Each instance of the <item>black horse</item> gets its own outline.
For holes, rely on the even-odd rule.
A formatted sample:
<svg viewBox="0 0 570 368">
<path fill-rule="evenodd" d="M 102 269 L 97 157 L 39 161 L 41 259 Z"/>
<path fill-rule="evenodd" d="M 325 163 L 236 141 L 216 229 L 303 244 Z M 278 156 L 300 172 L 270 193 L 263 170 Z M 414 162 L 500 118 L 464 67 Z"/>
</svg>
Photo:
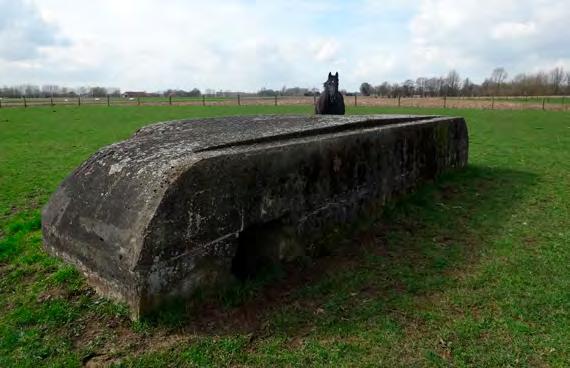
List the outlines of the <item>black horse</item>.
<svg viewBox="0 0 570 368">
<path fill-rule="evenodd" d="M 319 98 L 315 106 L 315 114 L 321 115 L 345 115 L 345 109 L 344 100 L 342 94 L 338 90 L 339 83 L 338 72 L 333 76 L 329 71 L 328 80 L 324 84 L 324 92 Z"/>
</svg>

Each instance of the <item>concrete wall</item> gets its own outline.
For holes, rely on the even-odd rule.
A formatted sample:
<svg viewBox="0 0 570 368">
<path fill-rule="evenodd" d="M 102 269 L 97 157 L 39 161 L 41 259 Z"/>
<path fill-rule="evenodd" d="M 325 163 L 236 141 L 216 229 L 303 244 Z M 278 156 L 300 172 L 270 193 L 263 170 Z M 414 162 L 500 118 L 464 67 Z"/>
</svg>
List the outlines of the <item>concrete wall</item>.
<svg viewBox="0 0 570 368">
<path fill-rule="evenodd" d="M 414 116 L 380 116 L 303 117 L 297 116 L 236 117 L 161 123 L 142 129 L 128 140 L 105 148 L 90 158 L 64 181 L 43 211 L 43 228 L 46 250 L 78 266 L 100 293 L 128 303 L 135 318 L 151 311 L 169 299 L 190 297 L 197 288 L 223 284 L 234 278 L 248 277 L 266 263 L 289 261 L 299 256 L 315 254 L 312 244 L 332 225 L 353 221 L 363 210 L 374 208 L 447 170 L 466 166 L 468 157 L 468 136 L 465 121 L 461 118 Z"/>
</svg>

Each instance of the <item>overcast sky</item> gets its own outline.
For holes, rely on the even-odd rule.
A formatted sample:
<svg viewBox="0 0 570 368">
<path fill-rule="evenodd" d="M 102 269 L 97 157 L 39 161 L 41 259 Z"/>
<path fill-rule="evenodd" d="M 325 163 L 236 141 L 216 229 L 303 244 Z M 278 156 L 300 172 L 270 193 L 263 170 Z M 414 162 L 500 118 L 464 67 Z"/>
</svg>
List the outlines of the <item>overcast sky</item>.
<svg viewBox="0 0 570 368">
<path fill-rule="evenodd" d="M 570 0 L 564 0 L 335 0 L 195 0 L 120 0 L 0 0 L 0 85 L 21 84 L 101 85 L 129 90 L 163 90 L 169 88 L 227 89 L 249 91 L 286 86 L 320 87 L 329 71 L 340 73 L 341 88 L 355 91 L 363 80 L 379 85 L 382 81 L 399 82 L 409 78 L 445 75 L 451 68 L 479 83 L 497 66 L 505 67 L 511 76 L 524 71 L 530 72 L 562 66 L 570 70 Z"/>
</svg>

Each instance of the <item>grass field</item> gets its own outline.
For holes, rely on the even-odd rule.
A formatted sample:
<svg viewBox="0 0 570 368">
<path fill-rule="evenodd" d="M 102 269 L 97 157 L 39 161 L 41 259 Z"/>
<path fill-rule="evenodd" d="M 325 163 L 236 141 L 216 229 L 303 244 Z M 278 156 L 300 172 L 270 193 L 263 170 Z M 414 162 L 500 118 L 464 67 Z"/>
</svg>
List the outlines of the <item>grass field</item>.
<svg viewBox="0 0 570 368">
<path fill-rule="evenodd" d="M 46 255 L 41 248 L 39 209 L 67 174 L 100 147 L 127 137 L 144 124 L 172 119 L 203 116 L 268 113 L 311 113 L 310 106 L 222 106 L 216 107 L 146 106 L 138 107 L 108 107 L 0 109 L 0 367 L 79 366 L 85 363 L 140 367 L 171 366 L 389 366 L 566 367 L 570 362 L 570 114 L 561 112 L 348 108 L 348 113 L 424 113 L 462 115 L 468 120 L 471 141 L 470 166 L 461 172 L 452 173 L 387 207 L 383 212 L 327 237 L 333 252 L 308 266 L 275 275 L 271 283 L 252 282 L 196 304 L 173 306 L 153 318 L 135 323 L 129 321 L 124 307 L 97 297 L 74 268 Z"/>
</svg>

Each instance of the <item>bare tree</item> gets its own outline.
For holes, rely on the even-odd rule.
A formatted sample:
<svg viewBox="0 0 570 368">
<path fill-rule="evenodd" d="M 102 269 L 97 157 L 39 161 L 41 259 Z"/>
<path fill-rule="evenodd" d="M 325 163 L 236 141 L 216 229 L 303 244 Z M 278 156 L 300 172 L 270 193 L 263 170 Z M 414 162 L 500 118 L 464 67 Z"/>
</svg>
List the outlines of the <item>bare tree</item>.
<svg viewBox="0 0 570 368">
<path fill-rule="evenodd" d="M 503 67 L 499 67 L 499 68 L 494 69 L 491 76 L 491 80 L 497 87 L 497 94 L 500 94 L 501 87 L 502 85 L 506 80 L 508 76 L 508 74 L 504 68 Z"/>
<path fill-rule="evenodd" d="M 451 96 L 455 96 L 458 94 L 460 82 L 460 77 L 458 73 L 454 70 L 451 70 L 448 74 L 445 82 L 447 86 L 448 90 L 447 89 L 447 94 Z"/>
<path fill-rule="evenodd" d="M 60 87 L 56 85 L 47 84 L 49 85 L 44 85 L 41 87 L 41 91 L 42 97 L 52 97 L 57 96 L 60 92 Z"/>
<path fill-rule="evenodd" d="M 35 85 L 23 85 L 22 87 L 21 85 L 22 94 L 23 96 L 37 98 L 35 97 L 40 97 L 41 93 L 39 87 Z"/>
<path fill-rule="evenodd" d="M 532 94 L 537 96 L 544 95 L 548 93 L 548 75 L 544 72 L 541 71 L 534 75 L 532 75 L 532 80 L 531 84 L 532 90 Z"/>
<path fill-rule="evenodd" d="M 415 89 L 415 84 L 413 80 L 409 79 L 407 80 L 406 80 L 402 86 L 402 92 L 405 97 L 411 97 L 414 95 Z"/>
<path fill-rule="evenodd" d="M 469 78 L 467 78 L 463 81 L 461 89 L 461 95 L 464 96 L 472 96 L 473 94 L 475 85 L 473 84 Z"/>
<path fill-rule="evenodd" d="M 436 78 L 436 90 L 437 96 L 442 96 L 447 93 L 446 88 L 446 81 L 444 77 L 438 77 L 440 78 Z"/>
<path fill-rule="evenodd" d="M 393 97 L 397 97 L 402 95 L 402 91 L 401 87 L 399 83 L 393 83 L 391 87 L 391 96 Z"/>
<path fill-rule="evenodd" d="M 384 97 L 388 97 L 392 91 L 392 86 L 387 82 L 383 82 L 382 84 L 377 87 L 376 88 L 376 89 L 380 95 L 380 96 Z"/>
<path fill-rule="evenodd" d="M 416 79 L 416 83 L 417 93 L 423 97 L 425 97 L 425 85 L 426 87 L 427 78 L 423 77 L 420 77 Z"/>
<path fill-rule="evenodd" d="M 110 87 L 108 88 L 107 89 L 107 93 L 109 96 L 118 97 L 121 95 L 121 91 L 120 88 L 116 87 Z"/>
<path fill-rule="evenodd" d="M 89 90 L 89 95 L 92 97 L 103 97 L 107 95 L 107 89 L 103 87 L 91 87 Z"/>
<path fill-rule="evenodd" d="M 364 96 L 369 96 L 374 92 L 374 88 L 373 87 L 370 83 L 365 82 L 361 84 L 360 89 L 360 93 Z"/>
<path fill-rule="evenodd" d="M 438 78 L 429 78 L 425 83 L 425 88 L 426 94 L 427 94 L 431 97 L 433 97 L 439 94 L 439 89 L 440 87 Z"/>
<path fill-rule="evenodd" d="M 557 95 L 559 94 L 562 88 L 566 75 L 563 68 L 561 67 L 555 67 L 550 73 L 550 82 L 554 94 Z"/>
<path fill-rule="evenodd" d="M 520 73 L 515 76 L 511 84 L 512 84 L 512 93 L 515 95 L 523 96 L 527 96 L 530 89 L 531 84 L 531 80 L 528 75 L 524 73 Z"/>
</svg>

